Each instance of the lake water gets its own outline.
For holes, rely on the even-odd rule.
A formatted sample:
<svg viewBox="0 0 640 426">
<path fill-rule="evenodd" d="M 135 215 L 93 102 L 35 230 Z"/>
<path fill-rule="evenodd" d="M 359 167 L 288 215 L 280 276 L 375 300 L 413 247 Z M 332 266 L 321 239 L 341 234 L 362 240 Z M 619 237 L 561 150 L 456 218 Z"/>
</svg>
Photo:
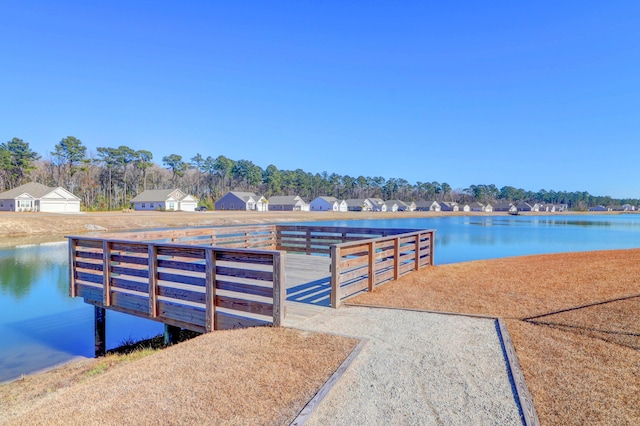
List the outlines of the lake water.
<svg viewBox="0 0 640 426">
<path fill-rule="evenodd" d="M 0 250 L 0 383 L 80 357 L 92 357 L 94 353 L 94 307 L 85 303 L 81 298 L 70 298 L 68 284 L 68 245 L 64 242 Z M 160 334 L 164 331 L 163 324 L 115 312 L 107 311 L 107 348 L 111 349 L 130 339 L 139 340 Z"/>
<path fill-rule="evenodd" d="M 66 242 L 62 242 L 0 250 L 0 383 L 9 380 L 80 357 L 92 357 L 94 352 L 93 306 L 85 304 L 81 298 L 68 298 L 68 250 Z M 622 215 L 530 216 L 454 216 L 435 218 L 318 222 L 327 225 L 436 229 L 435 264 L 533 254 L 632 248 L 640 248 L 640 215 L 626 214 Z M 137 340 L 158 335 L 164 330 L 162 324 L 107 310 L 107 348 L 113 348 L 130 339 Z"/>
</svg>

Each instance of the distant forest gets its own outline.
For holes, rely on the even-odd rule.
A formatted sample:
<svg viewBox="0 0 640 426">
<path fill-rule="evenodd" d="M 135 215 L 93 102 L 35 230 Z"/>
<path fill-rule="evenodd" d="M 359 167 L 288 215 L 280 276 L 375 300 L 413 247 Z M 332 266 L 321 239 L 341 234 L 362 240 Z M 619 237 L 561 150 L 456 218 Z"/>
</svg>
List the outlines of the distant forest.
<svg viewBox="0 0 640 426">
<path fill-rule="evenodd" d="M 152 152 L 145 150 L 134 150 L 126 146 L 97 148 L 96 154 L 88 154 L 87 149 L 79 139 L 69 136 L 54 145 L 51 152 L 37 153 L 31 150 L 28 143 L 19 138 L 0 144 L 0 192 L 33 181 L 50 186 L 62 186 L 80 197 L 85 211 L 114 210 L 129 207 L 129 200 L 146 189 L 159 189 L 178 188 L 197 197 L 202 205 L 212 207 L 214 201 L 230 190 L 255 192 L 268 198 L 274 195 L 299 195 L 308 202 L 319 196 L 333 196 L 340 199 L 377 197 L 386 200 L 398 199 L 405 201 L 425 200 L 492 203 L 503 202 L 539 202 L 568 205 L 571 210 L 585 210 L 592 206 L 601 205 L 612 207 L 627 203 L 634 205 L 640 204 L 638 199 L 613 199 L 608 196 L 594 196 L 586 192 L 572 192 L 548 190 L 531 191 L 508 186 L 498 188 L 492 184 L 475 184 L 463 189 L 454 189 L 446 182 L 430 181 L 411 183 L 400 177 L 394 178 L 342 175 L 326 172 L 312 174 L 301 169 L 291 170 L 280 170 L 273 164 L 264 169 L 249 160 L 233 160 L 221 155 L 215 157 L 198 154 L 188 160 L 175 153 L 161 158 L 162 165 L 155 163 Z"/>
</svg>

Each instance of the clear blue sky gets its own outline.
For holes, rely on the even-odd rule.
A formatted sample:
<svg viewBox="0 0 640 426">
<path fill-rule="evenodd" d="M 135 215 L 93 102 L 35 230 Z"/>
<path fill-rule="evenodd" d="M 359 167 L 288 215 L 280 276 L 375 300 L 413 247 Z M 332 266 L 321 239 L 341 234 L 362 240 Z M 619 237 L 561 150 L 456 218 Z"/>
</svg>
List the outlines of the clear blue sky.
<svg viewBox="0 0 640 426">
<path fill-rule="evenodd" d="M 365 176 L 402 177 L 411 182 L 440 181 L 461 189 L 473 184 L 510 185 L 528 190 L 587 191 L 593 195 L 640 198 L 640 1 L 587 2 L 583 1 L 190 1 L 53 1 L 5 0 L 0 3 L 0 139 L 22 138 L 41 154 L 48 154 L 60 139 L 72 134 L 89 148 L 122 146 L 150 150 L 158 164 L 165 155 L 175 153 L 187 160 L 198 154 L 250 160 L 263 168 L 274 163 L 278 168 Z"/>
</svg>

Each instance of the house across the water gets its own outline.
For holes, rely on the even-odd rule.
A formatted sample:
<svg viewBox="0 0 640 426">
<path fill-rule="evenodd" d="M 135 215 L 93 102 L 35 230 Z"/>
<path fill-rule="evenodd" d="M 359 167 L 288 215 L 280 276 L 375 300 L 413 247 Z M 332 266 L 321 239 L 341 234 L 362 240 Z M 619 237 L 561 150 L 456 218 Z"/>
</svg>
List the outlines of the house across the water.
<svg viewBox="0 0 640 426">
<path fill-rule="evenodd" d="M 0 193 L 0 211 L 21 211 L 26 212 L 30 211 L 51 212 L 80 212 L 80 198 L 65 189 L 61 187 L 51 187 L 35 182 L 30 182 L 7 191 Z"/>
<path fill-rule="evenodd" d="M 194 197 L 185 193 L 179 189 L 165 189 L 161 190 L 147 190 L 139 194 L 130 201 L 132 207 L 136 210 L 144 210 L 195 211 L 198 203 Z"/>
<path fill-rule="evenodd" d="M 215 210 L 240 210 L 245 211 L 249 210 L 262 211 L 269 211 L 268 202 L 265 197 L 256 195 L 255 193 L 249 192 L 230 191 L 218 200 L 215 203 Z"/>
</svg>

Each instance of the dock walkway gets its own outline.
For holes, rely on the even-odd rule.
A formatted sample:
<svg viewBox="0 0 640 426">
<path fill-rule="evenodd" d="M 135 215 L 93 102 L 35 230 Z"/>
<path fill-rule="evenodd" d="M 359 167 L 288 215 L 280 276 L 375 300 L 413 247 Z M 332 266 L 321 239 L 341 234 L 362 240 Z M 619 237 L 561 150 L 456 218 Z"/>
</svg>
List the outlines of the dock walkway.
<svg viewBox="0 0 640 426">
<path fill-rule="evenodd" d="M 288 253 L 285 271 L 287 292 L 286 299 L 286 307 L 284 325 L 291 327 L 313 316 L 327 312 L 330 308 L 331 277 L 330 268 L 331 259 L 327 256 L 314 256 Z"/>
</svg>

